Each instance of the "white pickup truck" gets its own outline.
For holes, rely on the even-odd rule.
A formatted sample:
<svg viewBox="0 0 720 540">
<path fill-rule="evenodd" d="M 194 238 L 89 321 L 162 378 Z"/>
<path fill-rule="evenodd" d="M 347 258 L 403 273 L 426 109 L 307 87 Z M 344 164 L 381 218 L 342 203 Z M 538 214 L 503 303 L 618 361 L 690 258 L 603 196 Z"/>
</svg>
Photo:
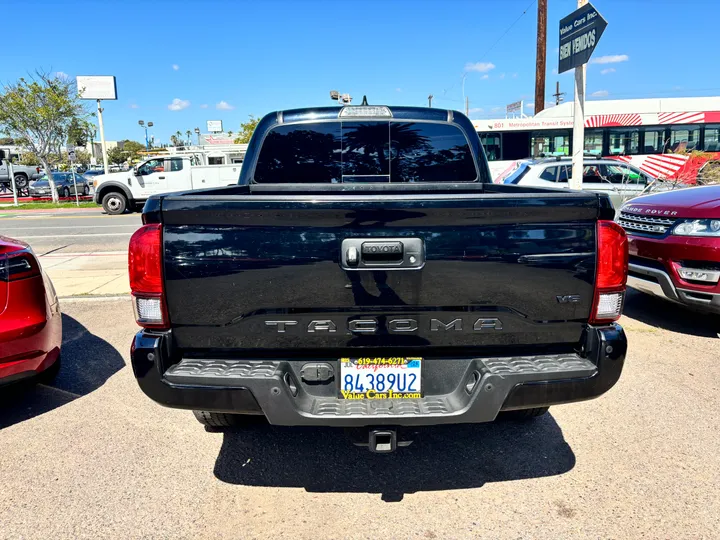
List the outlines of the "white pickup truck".
<svg viewBox="0 0 720 540">
<path fill-rule="evenodd" d="M 170 155 L 151 158 L 139 164 L 131 170 L 95 176 L 93 185 L 95 189 L 94 201 L 102 206 L 107 213 L 114 215 L 141 208 L 144 203 L 151 195 L 233 185 L 237 183 L 240 174 L 241 164 L 219 165 L 196 165 L 198 157 Z"/>
</svg>

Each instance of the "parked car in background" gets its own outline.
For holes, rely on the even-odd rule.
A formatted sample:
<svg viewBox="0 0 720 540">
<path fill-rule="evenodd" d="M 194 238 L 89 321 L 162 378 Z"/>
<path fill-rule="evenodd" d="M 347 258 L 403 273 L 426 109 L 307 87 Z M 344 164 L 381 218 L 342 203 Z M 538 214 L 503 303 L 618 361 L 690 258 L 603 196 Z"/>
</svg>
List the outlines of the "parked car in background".
<svg viewBox="0 0 720 540">
<path fill-rule="evenodd" d="M 619 208 L 625 202 L 643 193 L 649 184 L 653 183 L 657 180 L 643 172 L 635 166 L 612 159 L 586 159 L 584 161 L 583 184 L 584 190 L 608 194 L 615 208 Z M 572 175 L 572 160 L 568 158 L 543 158 L 543 159 L 519 161 L 516 168 L 503 177 L 496 178 L 496 183 L 515 184 L 521 185 L 565 188 L 569 188 L 569 179 Z"/>
<path fill-rule="evenodd" d="M 43 374 L 45 378 L 51 378 L 58 372 L 62 337 L 62 323 L 58 299 L 51 281 L 43 272 L 37 259 L 27 244 L 17 240 L 0 236 L 0 385 Z"/>
<path fill-rule="evenodd" d="M 90 181 L 84 176 L 76 173 L 73 180 L 73 173 L 53 172 L 52 175 L 58 195 L 65 198 L 75 195 L 76 191 L 78 195 L 88 196 L 90 192 Z M 50 184 L 47 175 L 43 175 L 40 179 L 30 184 L 29 195 L 38 198 L 51 196 Z"/>
<path fill-rule="evenodd" d="M 22 191 L 27 188 L 30 181 L 40 178 L 43 174 L 41 166 L 25 166 L 17 164 L 13 164 L 13 174 L 15 179 L 15 183 L 18 190 Z M 4 184 L 8 190 L 11 189 L 12 183 L 9 174 L 9 167 L 6 159 L 0 159 L 0 184 Z"/>
<path fill-rule="evenodd" d="M 694 308 L 720 313 L 720 185 L 690 188 L 639 197 L 622 207 L 618 221 L 628 234 L 630 259 L 628 285 L 640 291 L 673 301 Z"/>
</svg>

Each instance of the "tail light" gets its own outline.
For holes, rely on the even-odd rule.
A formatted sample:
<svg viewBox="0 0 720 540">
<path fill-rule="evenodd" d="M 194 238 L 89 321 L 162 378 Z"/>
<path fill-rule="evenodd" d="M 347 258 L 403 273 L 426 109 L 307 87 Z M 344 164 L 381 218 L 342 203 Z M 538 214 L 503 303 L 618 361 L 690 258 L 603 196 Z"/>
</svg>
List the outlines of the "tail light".
<svg viewBox="0 0 720 540">
<path fill-rule="evenodd" d="M 8 253 L 4 256 L 0 256 L 0 280 L 5 282 L 16 281 L 41 275 L 40 267 L 34 255 L 28 250 L 19 250 L 19 251 Z"/>
<path fill-rule="evenodd" d="M 597 241 L 598 249 L 595 294 L 590 320 L 591 324 L 603 324 L 615 321 L 621 316 L 625 295 L 628 270 L 628 242 L 624 229 L 614 222 L 600 220 L 597 226 Z"/>
<path fill-rule="evenodd" d="M 148 224 L 137 230 L 131 238 L 129 246 L 129 275 L 135 315 L 137 323 L 141 326 L 148 328 L 168 328 L 169 322 L 166 306 L 162 268 L 162 229 L 160 224 Z"/>
</svg>

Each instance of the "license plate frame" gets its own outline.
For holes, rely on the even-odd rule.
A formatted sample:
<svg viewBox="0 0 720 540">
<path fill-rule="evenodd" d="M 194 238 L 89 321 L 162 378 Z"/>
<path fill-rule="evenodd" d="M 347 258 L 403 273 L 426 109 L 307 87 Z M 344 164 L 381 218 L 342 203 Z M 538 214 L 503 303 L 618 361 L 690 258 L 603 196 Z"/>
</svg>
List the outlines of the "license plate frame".
<svg viewBox="0 0 720 540">
<path fill-rule="evenodd" d="M 422 370 L 423 358 L 412 356 L 364 357 L 353 358 L 345 357 L 339 359 L 340 371 L 338 394 L 339 399 L 357 400 L 368 399 L 378 400 L 393 399 L 417 399 L 422 397 Z"/>
</svg>

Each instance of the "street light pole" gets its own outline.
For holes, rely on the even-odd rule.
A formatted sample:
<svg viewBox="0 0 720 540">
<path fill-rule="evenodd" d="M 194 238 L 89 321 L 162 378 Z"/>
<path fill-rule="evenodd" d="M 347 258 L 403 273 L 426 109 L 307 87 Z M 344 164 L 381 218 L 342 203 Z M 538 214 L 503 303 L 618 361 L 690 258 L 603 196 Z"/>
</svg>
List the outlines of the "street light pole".
<svg viewBox="0 0 720 540">
<path fill-rule="evenodd" d="M 194 132 L 197 136 L 197 143 L 199 147 L 200 145 L 200 135 L 201 133 L 199 127 L 196 127 L 194 130 Z"/>
</svg>

